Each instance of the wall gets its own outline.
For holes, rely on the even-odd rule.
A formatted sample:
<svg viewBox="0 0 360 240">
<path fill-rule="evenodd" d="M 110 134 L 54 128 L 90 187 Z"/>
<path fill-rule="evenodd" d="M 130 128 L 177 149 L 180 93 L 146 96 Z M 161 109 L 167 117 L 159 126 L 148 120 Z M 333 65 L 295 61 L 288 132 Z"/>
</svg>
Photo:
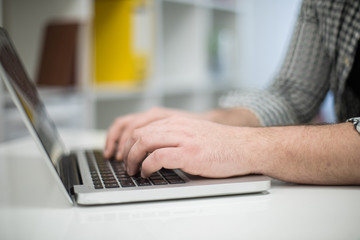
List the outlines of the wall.
<svg viewBox="0 0 360 240">
<path fill-rule="evenodd" d="M 240 33 L 242 37 L 242 43 L 240 53 L 242 67 L 241 80 L 238 85 L 247 88 L 261 88 L 267 85 L 275 74 L 284 56 L 295 21 L 296 21 L 301 0 L 241 0 L 240 6 L 242 14 L 240 18 Z"/>
</svg>

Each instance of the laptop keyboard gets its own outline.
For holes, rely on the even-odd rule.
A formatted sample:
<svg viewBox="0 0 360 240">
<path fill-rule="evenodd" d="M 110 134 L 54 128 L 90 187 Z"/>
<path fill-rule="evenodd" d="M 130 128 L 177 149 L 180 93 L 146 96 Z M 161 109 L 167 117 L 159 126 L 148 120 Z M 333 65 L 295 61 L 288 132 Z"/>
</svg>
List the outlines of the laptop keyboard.
<svg viewBox="0 0 360 240">
<path fill-rule="evenodd" d="M 86 153 L 91 176 L 95 189 L 114 188 L 118 188 L 143 187 L 157 185 L 179 184 L 186 183 L 174 170 L 168 169 L 162 169 L 154 173 L 148 178 L 144 179 L 138 174 L 132 177 L 127 174 L 123 162 L 114 161 L 105 159 L 100 151 L 90 151 Z M 92 161 L 92 156 L 95 156 L 95 161 Z"/>
</svg>

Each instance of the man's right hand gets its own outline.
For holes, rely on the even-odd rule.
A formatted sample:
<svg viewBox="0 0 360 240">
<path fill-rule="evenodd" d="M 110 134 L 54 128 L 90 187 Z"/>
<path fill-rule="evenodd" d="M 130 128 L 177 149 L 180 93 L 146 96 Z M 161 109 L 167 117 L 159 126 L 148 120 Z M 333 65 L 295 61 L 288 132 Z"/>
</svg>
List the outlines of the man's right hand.
<svg viewBox="0 0 360 240">
<path fill-rule="evenodd" d="M 116 160 L 122 160 L 124 146 L 128 139 L 131 135 L 135 129 L 145 126 L 153 122 L 175 116 L 180 117 L 206 120 L 206 114 L 199 114 L 178 110 L 163 108 L 153 108 L 148 111 L 134 114 L 127 115 L 122 117 L 118 117 L 111 125 L 108 130 L 106 141 L 106 145 L 104 151 L 104 157 L 109 158 L 115 156 Z"/>
</svg>

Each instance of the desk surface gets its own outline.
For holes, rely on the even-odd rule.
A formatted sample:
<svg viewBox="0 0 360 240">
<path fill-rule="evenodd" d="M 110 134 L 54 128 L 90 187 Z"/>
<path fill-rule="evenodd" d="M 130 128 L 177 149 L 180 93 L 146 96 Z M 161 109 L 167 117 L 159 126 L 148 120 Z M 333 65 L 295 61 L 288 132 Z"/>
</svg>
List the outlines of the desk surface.
<svg viewBox="0 0 360 240">
<path fill-rule="evenodd" d="M 90 207 L 70 206 L 55 184 L 36 146 L 30 138 L 0 144 L 0 239 L 80 239 L 136 239 L 290 239 L 360 239 L 360 187 L 334 187 L 295 185 L 273 180 L 269 193 L 222 197 L 141 203 Z M 105 134 L 101 132 L 63 132 L 60 133 L 71 148 L 102 146 Z"/>
</svg>

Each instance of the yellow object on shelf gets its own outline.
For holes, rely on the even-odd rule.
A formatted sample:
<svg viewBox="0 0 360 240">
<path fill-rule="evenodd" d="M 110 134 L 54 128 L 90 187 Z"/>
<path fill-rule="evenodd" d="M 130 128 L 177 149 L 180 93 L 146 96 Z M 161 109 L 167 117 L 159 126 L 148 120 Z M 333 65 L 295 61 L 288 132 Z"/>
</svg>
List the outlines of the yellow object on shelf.
<svg viewBox="0 0 360 240">
<path fill-rule="evenodd" d="M 95 11 L 94 22 L 94 74 L 96 84 L 114 85 L 118 85 L 126 87 L 135 87 L 140 85 L 147 76 L 148 66 L 148 49 L 147 49 L 149 38 L 148 34 L 149 30 L 149 21 L 146 7 L 146 0 L 95 0 L 94 13 Z"/>
</svg>

